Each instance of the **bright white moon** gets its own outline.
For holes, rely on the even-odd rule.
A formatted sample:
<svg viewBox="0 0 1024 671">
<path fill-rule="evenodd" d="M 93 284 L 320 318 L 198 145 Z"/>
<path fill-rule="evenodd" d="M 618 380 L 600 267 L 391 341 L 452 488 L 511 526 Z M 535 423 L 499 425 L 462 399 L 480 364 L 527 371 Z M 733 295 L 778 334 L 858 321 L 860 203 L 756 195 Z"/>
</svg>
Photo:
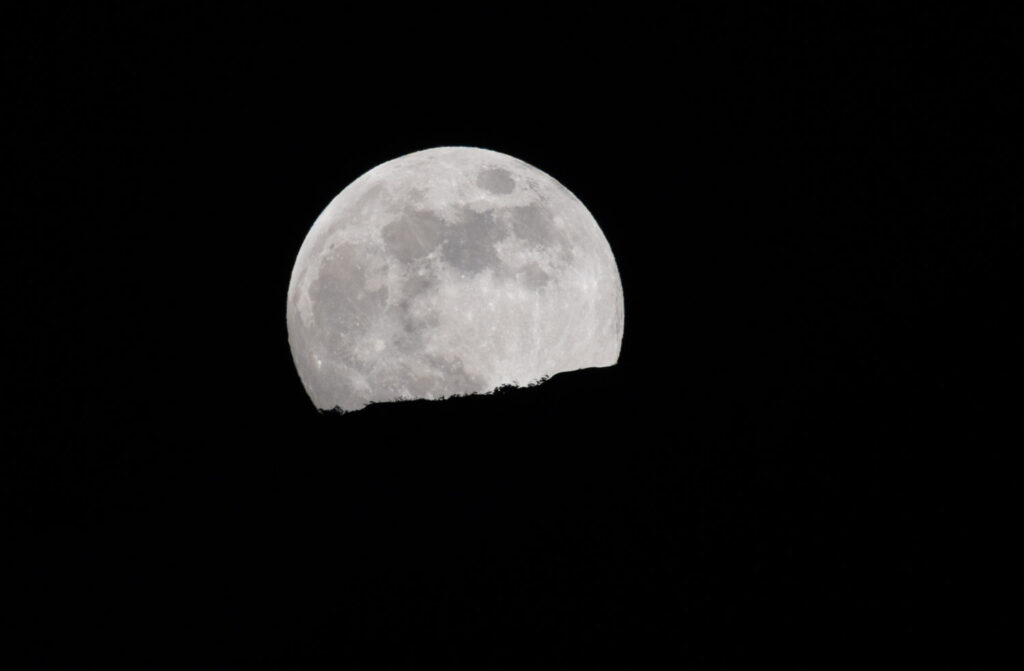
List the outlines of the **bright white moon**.
<svg viewBox="0 0 1024 671">
<path fill-rule="evenodd" d="M 559 372 L 615 365 L 620 351 L 624 319 L 622 287 L 613 254 L 594 218 L 574 195 L 544 172 L 511 156 L 479 148 L 442 147 L 412 153 L 377 166 L 346 187 L 317 218 L 298 252 L 288 291 L 287 326 L 293 359 L 306 390 L 317 408 L 352 411 L 371 403 L 491 392 L 504 385 L 529 386 Z"/>
</svg>

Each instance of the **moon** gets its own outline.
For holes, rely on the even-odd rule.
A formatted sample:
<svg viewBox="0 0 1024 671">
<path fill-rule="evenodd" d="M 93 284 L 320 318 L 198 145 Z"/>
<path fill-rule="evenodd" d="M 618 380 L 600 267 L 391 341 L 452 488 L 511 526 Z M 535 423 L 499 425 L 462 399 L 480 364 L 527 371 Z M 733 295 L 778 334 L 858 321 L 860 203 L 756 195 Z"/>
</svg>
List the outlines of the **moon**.
<svg viewBox="0 0 1024 671">
<path fill-rule="evenodd" d="M 622 286 L 612 250 L 593 216 L 571 192 L 546 173 L 509 155 L 473 147 L 440 147 L 411 153 L 381 164 L 359 177 L 336 196 L 313 224 L 298 253 L 291 276 L 287 301 L 287 335 L 298 375 L 316 408 L 354 412 L 372 403 L 487 393 L 503 386 L 532 386 L 558 373 L 617 364 L 625 322 Z"/>
</svg>

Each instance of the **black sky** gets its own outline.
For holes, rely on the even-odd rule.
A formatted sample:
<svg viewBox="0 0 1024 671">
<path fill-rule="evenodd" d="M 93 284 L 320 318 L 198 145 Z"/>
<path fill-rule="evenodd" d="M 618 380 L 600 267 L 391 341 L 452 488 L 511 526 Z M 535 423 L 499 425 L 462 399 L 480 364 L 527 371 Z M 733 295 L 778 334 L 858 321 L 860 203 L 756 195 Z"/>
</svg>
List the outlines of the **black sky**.
<svg viewBox="0 0 1024 671">
<path fill-rule="evenodd" d="M 148 666 L 419 668 L 607 665 L 640 669 L 668 657 L 707 668 L 773 660 L 821 666 L 883 654 L 910 663 L 928 653 L 977 655 L 955 603 L 969 597 L 995 640 L 1009 629 L 982 597 L 1000 591 L 1000 520 L 990 512 L 1009 504 L 1010 491 L 998 484 L 1014 442 L 1013 371 L 1010 317 L 1020 247 L 1009 242 L 1020 212 L 1019 48 L 1004 17 L 977 9 L 772 7 L 483 3 L 474 7 L 315 12 L 257 2 L 239 11 L 178 3 L 100 10 L 82 7 L 3 10 L 3 153 L 11 173 L 2 203 L 7 402 L 0 478 L 10 599 L 0 609 L 20 644 L 11 653 L 42 666 L 122 662 Z M 625 290 L 626 332 L 619 366 L 559 375 L 542 386 L 481 397 L 375 406 L 348 416 L 316 413 L 292 366 L 285 327 L 285 295 L 296 252 L 318 212 L 349 182 L 386 159 L 438 145 L 477 145 L 520 157 L 565 183 L 595 215 L 616 256 Z M 950 558 L 973 547 L 989 569 L 965 578 Z"/>
</svg>

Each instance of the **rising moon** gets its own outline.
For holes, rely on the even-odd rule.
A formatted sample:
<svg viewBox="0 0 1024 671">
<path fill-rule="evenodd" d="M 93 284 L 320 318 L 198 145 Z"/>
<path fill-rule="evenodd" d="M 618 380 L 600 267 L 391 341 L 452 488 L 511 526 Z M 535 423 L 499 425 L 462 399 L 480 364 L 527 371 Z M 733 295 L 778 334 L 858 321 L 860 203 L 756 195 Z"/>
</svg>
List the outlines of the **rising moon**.
<svg viewBox="0 0 1024 671">
<path fill-rule="evenodd" d="M 529 386 L 560 372 L 613 365 L 618 361 L 624 324 L 623 292 L 613 252 L 592 215 L 571 192 L 546 173 L 511 156 L 475 147 L 441 147 L 412 153 L 381 164 L 359 177 L 334 198 L 312 226 L 297 255 L 288 289 L 287 326 L 292 356 L 303 385 L 317 408 L 353 411 L 370 403 L 485 393 L 506 385 Z"/>
</svg>

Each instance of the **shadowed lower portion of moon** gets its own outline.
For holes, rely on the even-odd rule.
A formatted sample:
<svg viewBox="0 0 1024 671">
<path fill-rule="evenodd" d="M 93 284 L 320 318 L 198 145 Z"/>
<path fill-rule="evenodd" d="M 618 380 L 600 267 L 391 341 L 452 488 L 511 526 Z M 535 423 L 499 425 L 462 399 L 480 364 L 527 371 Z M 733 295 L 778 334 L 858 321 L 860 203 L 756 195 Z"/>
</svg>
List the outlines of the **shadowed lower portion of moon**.
<svg viewBox="0 0 1024 671">
<path fill-rule="evenodd" d="M 288 336 L 295 365 L 308 394 L 318 408 L 352 411 L 371 403 L 485 393 L 507 385 L 528 386 L 561 372 L 616 364 L 620 350 L 624 318 L 622 288 L 612 251 L 593 217 L 567 189 L 545 173 L 511 156 L 479 148 L 443 147 L 409 154 L 375 167 L 344 189 L 315 221 L 299 252 L 290 281 L 287 310 Z"/>
</svg>

